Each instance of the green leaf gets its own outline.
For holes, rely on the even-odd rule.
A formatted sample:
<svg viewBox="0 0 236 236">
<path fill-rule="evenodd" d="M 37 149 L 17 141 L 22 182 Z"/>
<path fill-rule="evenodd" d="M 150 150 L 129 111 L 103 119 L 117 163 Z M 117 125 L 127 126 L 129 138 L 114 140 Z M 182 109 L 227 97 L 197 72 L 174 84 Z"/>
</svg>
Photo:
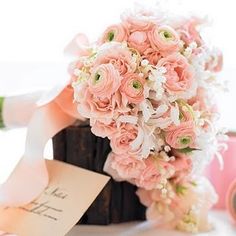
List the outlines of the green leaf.
<svg viewBox="0 0 236 236">
<path fill-rule="evenodd" d="M 4 97 L 0 97 L 0 128 L 4 128 L 5 127 L 2 114 L 3 113 L 3 109 Z"/>
<path fill-rule="evenodd" d="M 187 147 L 183 149 L 176 149 L 178 152 L 186 154 L 193 152 L 191 151 L 201 150 L 199 149 Z"/>
</svg>

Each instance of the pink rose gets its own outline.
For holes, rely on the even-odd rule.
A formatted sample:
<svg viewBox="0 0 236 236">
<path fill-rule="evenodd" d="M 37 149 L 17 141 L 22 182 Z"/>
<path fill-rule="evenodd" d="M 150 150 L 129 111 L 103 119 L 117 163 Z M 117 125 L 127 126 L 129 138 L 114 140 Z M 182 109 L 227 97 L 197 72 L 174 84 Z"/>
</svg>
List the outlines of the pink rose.
<svg viewBox="0 0 236 236">
<path fill-rule="evenodd" d="M 191 121 L 187 121 L 189 122 L 185 122 L 179 123 L 181 124 L 177 126 L 173 125 L 168 128 L 166 133 L 165 136 L 166 141 L 172 148 L 179 149 L 183 149 L 188 147 L 192 148 L 196 148 L 195 147 L 196 134 L 194 128 L 194 123 Z"/>
<path fill-rule="evenodd" d="M 164 85 L 165 89 L 170 93 L 174 95 L 177 93 L 185 92 L 192 87 L 194 76 L 193 71 L 190 65 L 185 57 L 180 54 L 173 54 L 171 55 L 170 55 L 165 58 L 160 59 L 160 60 L 157 65 L 159 67 L 165 67 L 166 71 L 164 75 L 166 79 L 166 81 Z"/>
<path fill-rule="evenodd" d="M 111 122 L 114 117 L 118 116 L 119 112 L 121 113 L 130 111 L 129 110 L 129 108 L 127 108 L 126 104 L 121 95 L 119 91 L 118 91 L 113 95 L 109 98 L 99 98 L 93 95 L 89 90 L 89 88 L 88 88 L 84 90 L 84 95 L 80 100 L 78 106 L 78 110 L 81 115 L 87 118 L 93 118 L 98 120 L 102 122 L 108 123 Z"/>
<path fill-rule="evenodd" d="M 111 64 L 102 64 L 97 67 L 93 69 L 91 76 L 88 82 L 89 84 L 89 89 L 91 93 L 95 96 L 102 98 L 109 98 L 117 91 L 120 86 L 121 82 L 121 78 L 119 73 L 117 69 Z"/>
<path fill-rule="evenodd" d="M 126 153 L 130 155 L 135 156 L 141 159 L 146 159 L 149 155 L 151 151 L 154 147 L 155 146 L 155 142 L 154 135 L 149 133 L 147 129 L 141 125 L 139 124 L 135 124 L 122 121 L 126 123 L 119 123 L 119 126 L 115 132 L 109 136 L 107 137 L 111 140 L 110 144 L 112 148 L 114 153 L 118 154 L 122 154 Z M 124 118 L 125 120 L 129 119 L 128 115 Z M 137 119 L 135 116 L 133 117 Z M 133 121 L 136 122 L 138 121 Z"/>
<path fill-rule="evenodd" d="M 97 58 L 95 61 L 94 66 L 97 66 L 101 64 L 106 64 L 108 63 L 113 64 L 114 67 L 119 71 L 120 75 L 123 75 L 129 72 L 133 72 L 136 70 L 136 66 L 137 66 L 132 57 L 132 53 L 130 50 L 119 43 L 110 43 L 110 45 L 106 45 L 108 46 L 100 52 L 98 53 Z"/>
<path fill-rule="evenodd" d="M 174 29 L 169 26 L 159 26 L 161 27 L 156 26 L 148 33 L 148 37 L 151 45 L 154 50 L 159 51 L 164 55 L 172 54 L 173 53 L 179 51 L 179 37 L 177 33 Z"/>
<path fill-rule="evenodd" d="M 117 25 L 112 25 L 107 28 L 103 34 L 101 41 L 101 43 L 109 42 L 113 41 L 122 42 L 127 40 L 127 29 L 121 24 L 115 24 Z"/>
<path fill-rule="evenodd" d="M 137 178 L 141 173 L 145 167 L 145 165 L 144 161 L 138 159 L 134 156 L 124 155 L 116 155 L 115 153 L 111 152 L 108 156 L 108 162 L 110 162 L 110 168 L 111 168 L 116 171 L 119 177 L 123 179 L 127 180 L 127 179 L 132 181 L 132 179 Z M 110 173 L 109 168 L 105 170 L 108 171 L 106 172 Z"/>
<path fill-rule="evenodd" d="M 91 130 L 94 135 L 95 133 L 95 135 L 103 138 L 108 137 L 114 134 L 117 130 L 117 124 L 114 120 L 107 124 L 108 123 L 104 123 L 95 119 L 90 118 L 92 119 L 90 119 Z"/>
<path fill-rule="evenodd" d="M 130 103 L 134 103 L 136 104 L 142 102 L 144 99 L 144 85 L 146 81 L 138 75 L 133 73 L 126 73 L 128 74 L 124 75 L 124 79 L 122 81 L 121 85 L 120 90 L 122 94 Z"/>
<path fill-rule="evenodd" d="M 152 158 L 152 157 L 145 160 L 146 167 L 135 181 L 137 186 L 143 188 L 147 190 L 151 190 L 157 188 L 157 186 L 162 178 L 171 178 L 169 177 L 173 176 L 174 172 L 172 165 L 169 163 L 161 160 L 154 157 Z"/>
<path fill-rule="evenodd" d="M 136 31 L 132 33 L 131 33 L 129 37 L 128 38 L 128 44 L 130 48 L 133 48 L 140 52 L 141 54 L 150 47 L 150 43 L 148 39 L 147 34 L 148 33 L 140 31 Z"/>
<path fill-rule="evenodd" d="M 125 123 L 121 125 L 121 126 L 114 134 L 109 137 L 111 141 L 110 144 L 112 149 L 114 153 L 118 154 L 122 154 L 127 153 L 131 150 L 131 148 L 130 144 L 137 138 L 138 132 L 137 126 L 134 125 L 129 123 Z"/>
</svg>

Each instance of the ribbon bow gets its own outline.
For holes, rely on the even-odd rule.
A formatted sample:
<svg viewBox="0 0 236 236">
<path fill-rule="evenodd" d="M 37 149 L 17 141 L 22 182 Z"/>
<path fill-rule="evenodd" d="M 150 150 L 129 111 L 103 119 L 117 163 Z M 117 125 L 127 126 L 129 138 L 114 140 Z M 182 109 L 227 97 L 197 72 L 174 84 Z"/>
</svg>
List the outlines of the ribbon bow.
<svg viewBox="0 0 236 236">
<path fill-rule="evenodd" d="M 24 155 L 23 156 L 5 183 L 0 186 L 0 205 L 6 207 L 18 207 L 29 203 L 40 195 L 47 186 L 49 181 L 49 177 L 44 158 L 43 157 L 43 153 L 46 143 L 57 133 L 68 126 L 73 124 L 77 119 L 84 120 L 77 111 L 76 105 L 73 102 L 73 89 L 70 84 L 70 80 L 63 84 L 58 86 L 49 92 L 42 94 L 44 95 L 38 94 L 22 96 L 5 99 L 2 112 L 3 120 L 6 126 L 13 124 L 17 126 L 28 126 Z M 87 49 L 88 41 L 84 35 L 78 34 L 67 47 L 66 51 L 77 56 L 85 54 Z"/>
</svg>

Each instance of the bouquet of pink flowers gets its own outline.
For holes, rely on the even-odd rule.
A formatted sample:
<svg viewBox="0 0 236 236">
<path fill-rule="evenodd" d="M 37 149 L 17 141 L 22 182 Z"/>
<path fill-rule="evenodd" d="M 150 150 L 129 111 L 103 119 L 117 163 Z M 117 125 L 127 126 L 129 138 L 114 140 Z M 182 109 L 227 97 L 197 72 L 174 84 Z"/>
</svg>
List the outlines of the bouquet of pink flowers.
<svg viewBox="0 0 236 236">
<path fill-rule="evenodd" d="M 207 47 L 200 34 L 199 29 L 204 20 L 195 17 L 172 19 L 158 16 L 151 12 L 140 12 L 126 13 L 121 16 L 121 23 L 109 26 L 96 43 L 90 44 L 84 35 L 78 35 L 71 45 L 77 58 L 70 66 L 69 70 L 72 77 L 72 84 L 79 114 L 90 120 L 92 132 L 99 137 L 108 137 L 112 151 L 108 156 L 104 169 L 108 173 L 117 181 L 128 181 L 138 187 L 137 194 L 142 202 L 147 208 L 147 219 L 154 220 L 157 225 L 192 232 L 209 230 L 211 226 L 208 222 L 207 211 L 216 202 L 217 197 L 211 185 L 201 175 L 203 169 L 216 153 L 218 156 L 221 145 L 217 138 L 222 134 L 215 124 L 218 116 L 213 97 L 220 85 L 216 77 L 222 66 L 222 55 L 218 50 Z"/>
</svg>

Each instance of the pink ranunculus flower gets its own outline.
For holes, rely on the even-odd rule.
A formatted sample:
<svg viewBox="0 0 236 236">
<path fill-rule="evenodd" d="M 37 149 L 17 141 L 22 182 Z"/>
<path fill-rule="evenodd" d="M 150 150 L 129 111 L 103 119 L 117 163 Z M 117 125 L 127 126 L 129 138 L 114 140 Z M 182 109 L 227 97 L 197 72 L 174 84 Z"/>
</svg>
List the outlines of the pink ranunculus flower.
<svg viewBox="0 0 236 236">
<path fill-rule="evenodd" d="M 95 96 L 101 98 L 109 98 L 117 91 L 121 84 L 121 77 L 117 69 L 111 64 L 102 64 L 92 70 L 92 73 L 90 78 L 88 82 L 90 92 Z"/>
<path fill-rule="evenodd" d="M 110 45 L 106 45 L 106 47 L 98 53 L 97 57 L 94 63 L 94 66 L 97 66 L 101 64 L 105 64 L 109 63 L 114 65 L 115 68 L 119 71 L 120 75 L 123 75 L 129 72 L 134 72 L 136 69 L 137 65 L 132 56 L 132 52 L 126 47 L 123 45 L 119 43 L 114 42 L 108 44 Z"/>
<path fill-rule="evenodd" d="M 157 65 L 159 67 L 165 67 L 166 71 L 164 75 L 166 79 L 166 81 L 164 84 L 164 88 L 172 95 L 176 95 L 180 93 L 185 92 L 189 89 L 190 89 L 194 81 L 194 73 L 191 66 L 185 57 L 178 53 L 167 56 L 167 57 L 160 59 Z"/>
<path fill-rule="evenodd" d="M 110 168 L 111 168 L 117 172 L 118 176 L 122 179 L 124 179 L 132 181 L 132 179 L 138 178 L 138 177 L 141 173 L 145 167 L 145 162 L 136 158 L 135 156 L 125 155 L 127 154 L 120 155 L 114 154 L 116 153 L 111 152 L 108 157 L 108 158 L 110 162 Z M 108 172 L 109 174 L 109 170 L 105 170 Z"/>
<path fill-rule="evenodd" d="M 153 13 L 153 12 L 145 10 L 142 10 L 134 13 L 124 14 L 121 16 L 122 22 L 125 26 L 130 32 L 139 31 L 149 31 L 157 22 L 158 21 L 156 16 Z"/>
<path fill-rule="evenodd" d="M 111 147 L 114 153 L 118 154 L 122 154 L 127 153 L 131 150 L 131 143 L 136 139 L 138 134 L 138 130 L 137 126 L 129 123 L 123 123 L 118 130 L 109 137 L 111 141 L 110 142 Z"/>
<path fill-rule="evenodd" d="M 122 42 L 127 40 L 128 33 L 126 28 L 121 24 L 116 24 L 109 26 L 105 31 L 100 41 L 102 43 L 114 41 L 118 42 Z"/>
<path fill-rule="evenodd" d="M 194 17 L 191 19 L 189 19 L 181 24 L 181 26 L 177 28 L 178 33 L 180 34 L 180 38 L 185 44 L 185 46 L 189 46 L 192 42 L 196 42 L 198 46 L 199 47 L 203 45 L 203 40 L 199 32 L 198 27 L 200 25 L 204 23 L 204 21 L 205 20 Z"/>
<path fill-rule="evenodd" d="M 158 184 L 159 184 L 161 179 L 164 178 L 169 178 L 173 176 L 174 175 L 174 171 L 173 166 L 169 163 L 161 160 L 154 157 L 150 157 L 145 160 L 146 167 L 135 181 L 135 182 L 137 186 L 145 189 L 148 190 L 156 189 Z"/>
<path fill-rule="evenodd" d="M 169 26 L 159 26 L 161 27 L 155 26 L 149 33 L 148 31 L 148 36 L 151 45 L 154 50 L 159 51 L 163 54 L 161 55 L 166 55 L 174 53 L 179 51 L 179 44 L 180 40 L 178 35 L 176 31 L 172 28 Z"/>
<path fill-rule="evenodd" d="M 191 106 L 186 102 L 182 100 L 180 100 L 178 101 L 179 111 L 179 118 L 181 122 L 193 121 L 194 119 L 194 111 L 192 107 L 193 106 Z"/>
<path fill-rule="evenodd" d="M 189 122 L 185 122 L 179 123 L 181 124 L 177 126 L 173 125 L 171 126 L 166 130 L 165 137 L 166 142 L 173 148 L 178 149 L 183 149 L 188 147 L 191 148 L 195 148 L 196 135 L 194 123 L 193 121 L 187 121 Z"/>
<path fill-rule="evenodd" d="M 92 133 L 99 137 L 106 138 L 104 137 L 108 137 L 112 135 L 116 132 L 117 132 L 118 126 L 117 127 L 117 122 L 113 120 L 109 123 L 104 123 L 98 120 L 94 119 L 91 118 L 90 121 L 91 129 Z"/>
<path fill-rule="evenodd" d="M 144 86 L 146 81 L 143 78 L 136 74 L 132 73 L 127 73 L 124 77 L 123 81 L 122 79 L 120 90 L 123 96 L 131 103 L 137 104 L 143 101 L 144 99 Z"/>
<path fill-rule="evenodd" d="M 84 90 L 84 95 L 81 99 L 78 104 L 78 110 L 81 115 L 87 118 L 93 118 L 105 123 L 107 123 L 112 122 L 113 118 L 117 116 L 118 116 L 119 113 L 124 113 L 129 111 L 129 108 L 125 105 L 127 104 L 122 97 L 119 91 L 118 91 L 110 98 L 99 98 L 93 95 L 89 90 L 89 88 L 88 88 Z"/>
<path fill-rule="evenodd" d="M 140 53 L 142 54 L 143 52 L 149 48 L 150 48 L 150 43 L 146 32 L 142 31 L 136 31 L 132 33 L 131 33 L 129 37 L 128 38 L 128 44 L 130 48 L 134 48 L 136 50 Z"/>
<path fill-rule="evenodd" d="M 158 61 L 162 58 L 162 56 L 160 52 L 160 51 L 155 50 L 152 48 L 148 48 L 148 49 L 144 51 L 143 56 L 143 58 L 148 60 L 150 64 L 155 65 L 157 65 Z"/>
</svg>

